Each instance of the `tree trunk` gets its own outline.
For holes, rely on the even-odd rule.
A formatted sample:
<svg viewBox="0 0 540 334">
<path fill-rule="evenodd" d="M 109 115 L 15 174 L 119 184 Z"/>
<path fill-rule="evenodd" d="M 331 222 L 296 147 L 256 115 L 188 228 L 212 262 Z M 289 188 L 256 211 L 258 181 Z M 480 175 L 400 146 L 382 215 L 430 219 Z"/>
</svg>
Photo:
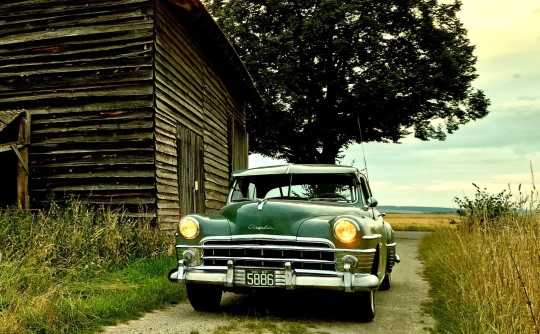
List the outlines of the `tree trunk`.
<svg viewBox="0 0 540 334">
<path fill-rule="evenodd" d="M 325 141 L 323 144 L 323 148 L 318 158 L 318 163 L 325 164 L 335 164 L 337 160 L 338 156 L 340 152 L 340 147 L 336 141 L 332 142 L 331 143 L 329 139 L 325 139 Z"/>
</svg>

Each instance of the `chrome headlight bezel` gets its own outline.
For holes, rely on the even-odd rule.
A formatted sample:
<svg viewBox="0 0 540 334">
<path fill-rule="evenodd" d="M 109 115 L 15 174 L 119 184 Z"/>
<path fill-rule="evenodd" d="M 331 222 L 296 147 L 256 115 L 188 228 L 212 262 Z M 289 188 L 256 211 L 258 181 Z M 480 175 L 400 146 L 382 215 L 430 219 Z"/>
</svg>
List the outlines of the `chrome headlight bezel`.
<svg viewBox="0 0 540 334">
<path fill-rule="evenodd" d="M 200 225 L 197 219 L 188 216 L 181 219 L 179 223 L 178 228 L 180 235 L 186 239 L 191 240 L 196 238 L 200 233 Z"/>
<path fill-rule="evenodd" d="M 359 236 L 361 237 L 360 233 L 360 229 L 358 223 L 353 219 L 347 217 L 343 217 L 337 219 L 334 223 L 333 227 L 333 231 L 334 237 L 342 243 L 349 244 L 357 240 Z"/>
</svg>

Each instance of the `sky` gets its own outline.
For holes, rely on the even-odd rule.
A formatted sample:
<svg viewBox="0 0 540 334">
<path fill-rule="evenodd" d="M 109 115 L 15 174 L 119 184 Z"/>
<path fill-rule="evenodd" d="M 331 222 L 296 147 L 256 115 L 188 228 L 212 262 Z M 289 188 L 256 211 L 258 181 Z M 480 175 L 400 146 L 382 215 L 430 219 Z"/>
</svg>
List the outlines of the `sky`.
<svg viewBox="0 0 540 334">
<path fill-rule="evenodd" d="M 476 46 L 475 53 L 478 59 L 476 66 L 479 77 L 473 84 L 474 88 L 483 90 L 491 102 L 488 115 L 484 118 L 462 126 L 445 140 L 424 142 L 413 138 L 405 138 L 401 144 L 367 143 L 362 146 L 357 144 L 347 148 L 342 164 L 364 168 L 364 156 L 372 190 L 380 205 L 443 207 L 458 208 L 455 198 L 474 198 L 476 191 L 473 183 L 494 196 L 504 190 L 515 195 L 530 192 L 540 181 L 540 2 L 536 0 L 464 0 L 459 16 L 467 31 L 471 44 Z M 257 155 L 250 155 L 249 167 L 256 167 L 284 163 Z"/>
</svg>

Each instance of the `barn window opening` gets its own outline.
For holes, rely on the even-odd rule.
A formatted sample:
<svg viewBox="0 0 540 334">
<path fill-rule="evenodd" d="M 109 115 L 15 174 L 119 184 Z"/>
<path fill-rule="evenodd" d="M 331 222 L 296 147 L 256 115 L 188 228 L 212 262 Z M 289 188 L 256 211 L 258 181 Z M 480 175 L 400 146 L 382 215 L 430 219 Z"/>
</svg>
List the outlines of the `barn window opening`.
<svg viewBox="0 0 540 334">
<path fill-rule="evenodd" d="M 27 128 L 29 116 L 23 111 L 18 110 L 16 111 L 4 111 L 0 113 L 0 184 L 2 184 L 2 191 L 0 191 L 0 209 L 5 209 L 11 207 L 28 208 L 28 157 L 29 129 Z"/>
</svg>

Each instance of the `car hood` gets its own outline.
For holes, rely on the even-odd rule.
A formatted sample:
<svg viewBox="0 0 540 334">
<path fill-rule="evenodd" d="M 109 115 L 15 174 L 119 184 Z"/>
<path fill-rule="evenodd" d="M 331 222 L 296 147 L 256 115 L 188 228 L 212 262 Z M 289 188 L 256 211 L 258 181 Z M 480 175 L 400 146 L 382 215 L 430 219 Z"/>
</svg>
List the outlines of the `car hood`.
<svg viewBox="0 0 540 334">
<path fill-rule="evenodd" d="M 257 202 L 253 202 L 235 203 L 224 208 L 222 213 L 229 222 L 232 235 L 261 234 L 278 235 L 297 236 L 300 226 L 307 220 L 315 218 L 322 224 L 327 224 L 333 220 L 335 216 L 342 215 L 357 215 L 360 210 L 343 203 L 326 203 L 323 205 L 315 203 L 309 202 L 274 200 L 269 199 Z"/>
</svg>

